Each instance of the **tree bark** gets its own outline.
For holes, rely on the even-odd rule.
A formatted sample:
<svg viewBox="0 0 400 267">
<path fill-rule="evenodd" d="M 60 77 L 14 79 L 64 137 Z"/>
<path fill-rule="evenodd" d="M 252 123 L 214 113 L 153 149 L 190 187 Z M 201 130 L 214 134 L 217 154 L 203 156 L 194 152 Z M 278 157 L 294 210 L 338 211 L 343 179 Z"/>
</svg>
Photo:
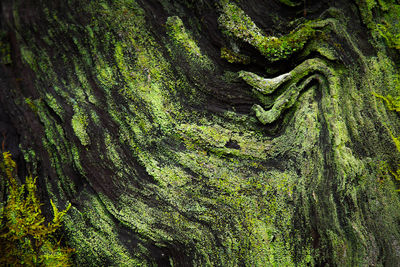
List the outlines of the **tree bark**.
<svg viewBox="0 0 400 267">
<path fill-rule="evenodd" d="M 68 246 L 75 248 L 74 263 L 78 266 L 154 266 L 302 266 L 306 265 L 355 266 L 394 266 L 400 262 L 400 221 L 398 183 L 392 173 L 398 169 L 399 157 L 395 136 L 400 132 L 400 121 L 397 113 L 388 109 L 378 95 L 400 96 L 399 51 L 389 45 L 376 26 L 393 11 L 383 6 L 384 1 L 242 1 L 232 2 L 168 0 L 24 1 L 2 0 L 1 5 L 0 82 L 0 139 L 18 161 L 20 178 L 29 173 L 37 176 L 42 202 L 52 199 L 60 209 L 71 203 L 72 207 L 65 217 L 64 238 Z M 4 201 L 7 196 L 3 180 L 0 190 Z M 50 206 L 46 204 L 43 209 L 50 215 Z M 398 8 L 399 2 L 388 5 Z"/>
</svg>

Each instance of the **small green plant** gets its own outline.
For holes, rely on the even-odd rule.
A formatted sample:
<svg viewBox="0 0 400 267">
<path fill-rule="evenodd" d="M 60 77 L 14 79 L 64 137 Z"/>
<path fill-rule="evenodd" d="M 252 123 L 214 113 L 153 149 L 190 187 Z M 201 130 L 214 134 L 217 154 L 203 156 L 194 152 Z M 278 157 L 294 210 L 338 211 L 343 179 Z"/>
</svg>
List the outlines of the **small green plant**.
<svg viewBox="0 0 400 267">
<path fill-rule="evenodd" d="M 65 248 L 60 245 L 60 241 L 57 241 L 54 235 L 57 230 L 61 227 L 62 218 L 70 208 L 70 203 L 65 210 L 59 211 L 53 202 L 54 201 L 50 201 L 53 209 L 54 216 L 53 220 L 46 225 L 44 216 L 42 215 L 40 207 L 42 205 L 37 197 L 36 190 L 36 179 L 31 176 L 26 177 L 25 184 L 19 185 L 15 177 L 17 167 L 9 152 L 3 152 L 0 164 L 0 178 L 6 180 L 8 185 L 8 198 L 6 203 L 1 203 L 0 208 L 0 266 L 70 266 L 70 256 L 73 250 L 69 248 Z"/>
</svg>

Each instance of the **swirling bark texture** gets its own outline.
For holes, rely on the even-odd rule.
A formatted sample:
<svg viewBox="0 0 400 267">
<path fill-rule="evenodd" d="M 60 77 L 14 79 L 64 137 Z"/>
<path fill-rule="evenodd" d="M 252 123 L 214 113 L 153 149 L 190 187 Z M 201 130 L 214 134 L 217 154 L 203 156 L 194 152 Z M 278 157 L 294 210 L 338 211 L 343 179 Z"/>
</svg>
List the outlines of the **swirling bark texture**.
<svg viewBox="0 0 400 267">
<path fill-rule="evenodd" d="M 52 199 L 61 210 L 71 202 L 72 206 L 65 218 L 64 238 L 67 245 L 76 249 L 74 261 L 77 266 L 321 266 L 396 266 L 400 261 L 400 218 L 399 185 L 392 174 L 397 170 L 399 155 L 394 138 L 400 133 L 400 119 L 377 95 L 400 95 L 398 70 L 400 57 L 395 43 L 400 2 L 379 0 L 336 1 L 254 0 L 247 1 L 135 0 L 40 0 L 2 0 L 1 8 L 0 128 L 6 149 L 11 151 L 19 163 L 21 176 L 29 172 L 37 176 L 42 200 Z M 4 180 L 0 192 L 5 199 Z"/>
</svg>

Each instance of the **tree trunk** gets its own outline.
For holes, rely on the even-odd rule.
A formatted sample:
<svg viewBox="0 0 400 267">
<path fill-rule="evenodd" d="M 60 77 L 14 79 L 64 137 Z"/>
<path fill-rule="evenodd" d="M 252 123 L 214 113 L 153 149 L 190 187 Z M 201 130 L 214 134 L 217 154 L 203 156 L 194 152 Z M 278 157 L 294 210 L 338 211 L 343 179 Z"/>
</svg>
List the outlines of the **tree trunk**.
<svg viewBox="0 0 400 267">
<path fill-rule="evenodd" d="M 396 266 L 400 260 L 400 206 L 396 171 L 400 160 L 395 136 L 400 133 L 400 118 L 379 96 L 400 96 L 399 53 L 382 29 L 390 30 L 383 21 L 398 20 L 399 3 L 380 1 L 291 1 L 287 0 L 213 1 L 156 0 L 36 1 L 3 0 L 1 4 L 0 29 L 0 130 L 4 135 L 0 140 L 18 161 L 20 178 L 29 173 L 37 176 L 42 203 L 52 199 L 61 210 L 69 203 L 73 205 L 65 217 L 64 241 L 76 250 L 74 261 L 77 266 L 302 266 L 306 265 L 353 266 Z M 5 201 L 5 180 L 0 188 Z M 50 204 L 43 208 L 50 215 Z"/>
</svg>

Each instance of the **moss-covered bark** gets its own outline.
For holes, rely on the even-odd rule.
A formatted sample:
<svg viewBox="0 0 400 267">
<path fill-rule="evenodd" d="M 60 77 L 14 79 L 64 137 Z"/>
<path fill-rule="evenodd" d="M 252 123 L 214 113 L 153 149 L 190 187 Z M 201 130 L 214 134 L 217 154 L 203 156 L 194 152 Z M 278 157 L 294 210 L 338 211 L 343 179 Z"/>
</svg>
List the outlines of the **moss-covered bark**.
<svg viewBox="0 0 400 267">
<path fill-rule="evenodd" d="M 0 63 L 0 130 L 6 135 L 5 145 L 16 157 L 22 173 L 37 175 L 42 199 L 51 198 L 60 210 L 71 203 L 71 208 L 65 217 L 65 236 L 68 246 L 76 249 L 75 265 L 145 266 L 298 266 L 311 265 L 352 266 L 396 265 L 400 260 L 400 221 L 398 183 L 390 171 L 398 170 L 399 152 L 393 139 L 400 133 L 400 118 L 377 96 L 399 96 L 399 53 L 396 45 L 399 2 L 382 0 L 336 1 L 177 1 L 161 0 L 31 1 L 5 0 L 1 2 Z M 4 185 L 2 181 L 0 194 L 5 198 Z"/>
</svg>

